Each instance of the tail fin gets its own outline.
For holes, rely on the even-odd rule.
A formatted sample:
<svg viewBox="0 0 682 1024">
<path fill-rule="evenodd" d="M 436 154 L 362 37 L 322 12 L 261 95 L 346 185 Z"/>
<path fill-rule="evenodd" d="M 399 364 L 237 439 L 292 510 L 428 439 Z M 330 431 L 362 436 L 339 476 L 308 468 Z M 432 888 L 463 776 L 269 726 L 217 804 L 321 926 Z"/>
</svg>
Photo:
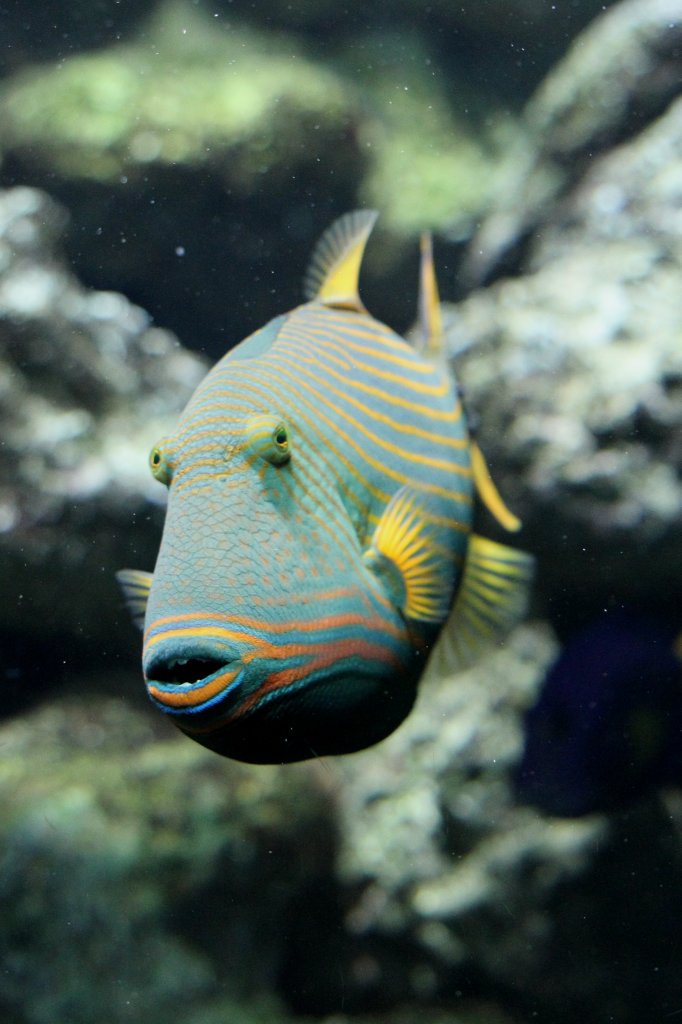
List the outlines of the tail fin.
<svg viewBox="0 0 682 1024">
<path fill-rule="evenodd" d="M 433 654 L 442 673 L 451 673 L 472 663 L 485 647 L 501 640 L 523 617 L 527 610 L 534 569 L 534 559 L 528 554 L 472 533 L 461 582 L 454 605 Z"/>
</svg>

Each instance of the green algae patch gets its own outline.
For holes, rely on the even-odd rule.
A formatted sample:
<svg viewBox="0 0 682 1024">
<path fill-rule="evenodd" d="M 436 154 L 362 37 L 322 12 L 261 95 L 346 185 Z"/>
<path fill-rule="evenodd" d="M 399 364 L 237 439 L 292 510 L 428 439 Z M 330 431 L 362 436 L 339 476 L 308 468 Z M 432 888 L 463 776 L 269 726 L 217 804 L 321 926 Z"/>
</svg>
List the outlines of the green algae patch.
<svg viewBox="0 0 682 1024">
<path fill-rule="evenodd" d="M 290 904 L 314 873 L 330 870 L 330 803 L 316 788 L 310 772 L 257 771 L 230 764 L 171 731 L 161 740 L 150 717 L 117 698 L 70 698 L 45 706 L 0 727 L 0 899 L 5 910 L 0 931 L 0 1005 L 35 1023 L 100 1020 L 103 1004 L 109 1021 L 144 1020 L 152 1024 L 177 1024 L 232 1019 L 243 1021 L 281 1020 L 274 997 L 260 996 L 262 960 L 277 962 Z M 270 944 L 248 939 L 249 922 L 261 923 L 258 933 L 271 934 Z M 202 934 L 215 928 L 222 940 L 215 947 L 202 941 Z"/>
<path fill-rule="evenodd" d="M 296 164 L 307 139 L 317 130 L 321 136 L 343 128 L 353 112 L 342 83 L 333 73 L 305 58 L 294 43 L 239 29 L 216 31 L 216 26 L 181 7 L 170 6 L 135 43 L 65 60 L 54 66 L 28 69 L 12 79 L 0 98 L 0 107 L 5 125 L 4 145 L 20 151 L 25 159 L 50 163 L 60 176 L 108 181 L 117 180 L 151 164 L 229 165 L 229 177 L 248 180 L 273 164 Z"/>
<path fill-rule="evenodd" d="M 360 129 L 361 149 L 371 154 L 367 171 L 360 188 L 361 202 L 382 208 L 382 224 L 399 235 L 408 236 L 426 228 L 436 228 L 474 215 L 483 208 L 490 195 L 491 165 L 497 160 L 492 131 L 480 132 L 479 123 L 464 95 L 451 96 L 452 87 L 417 35 L 403 32 L 369 38 L 349 49 L 342 62 L 349 72 L 355 67 L 362 74 L 368 114 Z M 364 54 L 358 64 L 358 52 Z"/>
<path fill-rule="evenodd" d="M 330 187 L 354 178 L 359 203 L 381 208 L 384 228 L 401 236 L 477 214 L 489 196 L 491 152 L 461 94 L 452 96 L 452 87 L 416 32 L 358 36 L 336 52 L 316 52 L 309 39 L 209 17 L 178 2 L 163 5 L 133 42 L 18 72 L 0 91 L 1 147 L 24 163 L 63 178 L 117 184 L 144 179 L 158 167 L 176 167 L 216 176 L 237 193 L 251 195 L 262 187 L 264 173 L 289 185 L 301 166 L 314 165 L 330 174 Z"/>
</svg>

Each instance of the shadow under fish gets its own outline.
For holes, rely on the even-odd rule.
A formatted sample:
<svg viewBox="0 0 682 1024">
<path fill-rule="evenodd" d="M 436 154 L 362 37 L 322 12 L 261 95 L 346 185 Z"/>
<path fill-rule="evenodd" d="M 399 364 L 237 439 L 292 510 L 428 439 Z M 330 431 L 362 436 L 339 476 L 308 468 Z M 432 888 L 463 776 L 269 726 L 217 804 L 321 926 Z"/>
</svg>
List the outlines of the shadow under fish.
<svg viewBox="0 0 682 1024">
<path fill-rule="evenodd" d="M 143 670 L 149 697 L 190 737 L 221 754 L 252 763 L 278 763 L 358 750 L 387 737 L 410 712 L 427 658 L 442 632 L 456 655 L 466 660 L 484 640 L 506 631 L 523 612 L 532 567 L 530 556 L 471 533 L 474 489 L 505 528 L 521 525 L 499 498 L 477 444 L 471 439 L 456 382 L 444 356 L 439 301 L 429 237 L 422 239 L 420 306 L 423 341 L 417 349 L 368 313 L 357 292 L 360 264 L 376 213 L 358 210 L 336 221 L 317 244 L 306 280 L 306 302 L 252 334 L 221 359 L 197 388 L 172 435 L 159 441 L 150 454 L 151 473 L 169 489 L 167 514 L 155 572 L 124 570 L 117 575 L 135 622 L 144 629 Z"/>
</svg>

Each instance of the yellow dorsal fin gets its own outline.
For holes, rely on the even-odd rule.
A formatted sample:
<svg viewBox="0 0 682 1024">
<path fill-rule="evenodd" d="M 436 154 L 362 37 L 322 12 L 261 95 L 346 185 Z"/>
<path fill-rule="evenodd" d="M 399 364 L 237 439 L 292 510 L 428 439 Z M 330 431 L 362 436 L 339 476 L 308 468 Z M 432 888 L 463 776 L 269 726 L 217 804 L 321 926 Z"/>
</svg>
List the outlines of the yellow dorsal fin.
<svg viewBox="0 0 682 1024">
<path fill-rule="evenodd" d="M 430 358 L 437 358 L 443 354 L 443 332 L 440 302 L 437 281 L 434 266 L 431 233 L 425 232 L 421 234 L 420 245 L 420 269 L 419 310 L 422 338 L 421 351 Z"/>
<path fill-rule="evenodd" d="M 359 296 L 358 287 L 359 272 L 366 243 L 378 215 L 375 210 L 359 210 L 344 215 L 333 223 L 321 237 L 314 250 L 304 280 L 304 293 L 307 300 L 317 299 L 327 305 L 365 312 L 365 308 Z"/>
<path fill-rule="evenodd" d="M 493 481 L 484 456 L 477 442 L 471 437 L 470 442 L 470 451 L 472 471 L 477 493 L 489 511 L 505 530 L 516 533 L 521 527 L 521 520 L 509 510 L 499 493 Z"/>
</svg>

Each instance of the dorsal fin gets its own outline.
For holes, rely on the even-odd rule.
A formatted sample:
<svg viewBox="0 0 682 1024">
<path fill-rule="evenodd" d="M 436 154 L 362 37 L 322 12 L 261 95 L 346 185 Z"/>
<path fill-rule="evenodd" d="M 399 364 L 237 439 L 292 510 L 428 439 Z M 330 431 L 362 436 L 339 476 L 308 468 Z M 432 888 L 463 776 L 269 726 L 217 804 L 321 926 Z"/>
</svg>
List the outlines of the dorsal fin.
<svg viewBox="0 0 682 1024">
<path fill-rule="evenodd" d="M 419 299 L 419 314 L 422 338 L 421 351 L 430 358 L 437 358 L 443 354 L 443 332 L 440 302 L 437 282 L 434 266 L 431 233 L 425 232 L 421 234 L 420 245 L 420 276 Z"/>
<path fill-rule="evenodd" d="M 517 532 L 522 526 L 520 519 L 511 512 L 504 502 L 492 479 L 486 460 L 476 440 L 471 436 L 470 441 L 470 453 L 473 477 L 477 492 L 487 509 L 506 531 Z"/>
<path fill-rule="evenodd" d="M 335 221 L 320 238 L 313 252 L 304 280 L 304 293 L 307 300 L 317 299 L 327 305 L 364 312 L 365 308 L 358 294 L 358 281 L 361 262 L 367 240 L 378 215 L 375 210 L 359 210 L 344 215 Z"/>
</svg>

